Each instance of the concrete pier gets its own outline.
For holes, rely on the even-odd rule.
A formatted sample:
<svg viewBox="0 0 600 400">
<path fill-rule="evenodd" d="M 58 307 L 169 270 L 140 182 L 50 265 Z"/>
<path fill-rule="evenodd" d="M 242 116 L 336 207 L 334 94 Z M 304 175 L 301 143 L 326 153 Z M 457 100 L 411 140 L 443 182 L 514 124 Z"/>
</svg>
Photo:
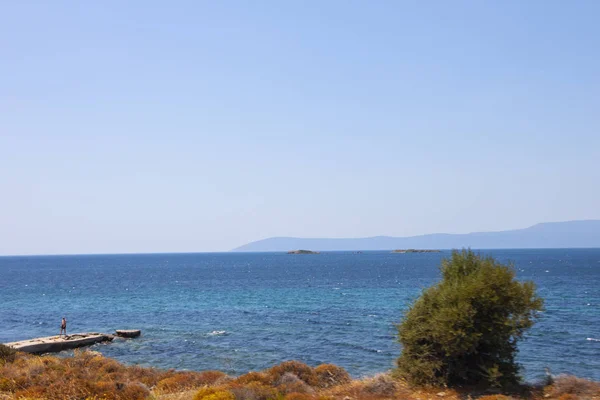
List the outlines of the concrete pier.
<svg viewBox="0 0 600 400">
<path fill-rule="evenodd" d="M 116 330 L 116 335 L 120 337 L 127 338 L 135 338 L 140 336 L 141 334 L 141 330 Z"/>
<path fill-rule="evenodd" d="M 94 344 L 104 342 L 109 342 L 114 339 L 114 335 L 99 333 L 79 333 L 66 336 L 55 336 L 39 338 L 9 343 L 4 344 L 19 351 L 36 354 L 49 353 L 53 353 L 76 348 L 93 345 Z"/>
</svg>

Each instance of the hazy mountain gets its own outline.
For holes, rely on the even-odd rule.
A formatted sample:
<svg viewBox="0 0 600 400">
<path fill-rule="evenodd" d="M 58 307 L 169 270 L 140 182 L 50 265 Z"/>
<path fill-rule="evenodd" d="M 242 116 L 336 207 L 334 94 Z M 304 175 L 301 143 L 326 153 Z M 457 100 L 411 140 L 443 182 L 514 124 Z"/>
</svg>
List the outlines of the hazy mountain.
<svg viewBox="0 0 600 400">
<path fill-rule="evenodd" d="M 411 248 L 422 249 L 448 249 L 468 247 L 476 249 L 509 248 L 573 248 L 600 247 L 600 220 L 583 220 L 577 221 L 543 223 L 537 224 L 528 228 L 495 232 L 482 232 L 463 234 L 431 234 L 408 237 L 397 237 L 381 236 L 365 238 L 309 238 L 275 237 L 252 242 L 232 250 L 240 252 L 287 251 L 295 249 L 307 249 L 317 251 L 326 251 L 345 250 L 349 251 L 364 250 L 386 250 Z"/>
</svg>

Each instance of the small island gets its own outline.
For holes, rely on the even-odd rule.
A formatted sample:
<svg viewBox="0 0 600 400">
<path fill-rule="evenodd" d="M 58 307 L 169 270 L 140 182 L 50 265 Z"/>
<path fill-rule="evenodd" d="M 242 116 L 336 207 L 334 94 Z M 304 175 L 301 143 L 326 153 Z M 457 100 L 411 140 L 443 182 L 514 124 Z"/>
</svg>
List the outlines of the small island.
<svg viewBox="0 0 600 400">
<path fill-rule="evenodd" d="M 318 251 L 302 250 L 291 250 L 293 251 L 288 251 L 287 254 L 319 254 L 319 252 Z"/>
<path fill-rule="evenodd" d="M 392 253 L 397 253 L 401 254 L 410 253 L 437 253 L 441 252 L 440 250 L 436 250 L 418 249 L 396 249 L 398 250 L 393 250 Z"/>
</svg>

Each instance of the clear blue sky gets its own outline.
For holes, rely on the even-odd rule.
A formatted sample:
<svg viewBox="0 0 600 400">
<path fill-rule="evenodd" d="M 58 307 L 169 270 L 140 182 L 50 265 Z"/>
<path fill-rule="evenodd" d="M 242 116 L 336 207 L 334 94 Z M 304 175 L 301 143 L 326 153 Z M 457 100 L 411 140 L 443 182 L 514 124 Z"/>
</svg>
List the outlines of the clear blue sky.
<svg viewBox="0 0 600 400">
<path fill-rule="evenodd" d="M 600 2 L 596 1 L 227 1 L 121 2 L 5 1 L 0 7 L 0 254 L 221 251 L 269 236 L 334 237 L 399 236 L 438 232 L 464 232 L 525 227 L 538 222 L 600 218 Z"/>
</svg>

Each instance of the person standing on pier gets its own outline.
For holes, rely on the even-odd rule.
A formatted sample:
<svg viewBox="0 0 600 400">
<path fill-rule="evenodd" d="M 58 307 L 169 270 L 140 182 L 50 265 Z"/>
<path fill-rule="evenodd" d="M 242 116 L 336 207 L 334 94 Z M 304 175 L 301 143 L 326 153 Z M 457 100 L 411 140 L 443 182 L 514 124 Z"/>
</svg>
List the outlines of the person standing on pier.
<svg viewBox="0 0 600 400">
<path fill-rule="evenodd" d="M 61 322 L 61 326 L 59 336 L 59 338 L 62 334 L 64 330 L 64 334 L 66 338 L 67 336 L 67 330 L 66 332 L 67 325 L 67 321 L 65 317 L 63 317 Z"/>
</svg>

